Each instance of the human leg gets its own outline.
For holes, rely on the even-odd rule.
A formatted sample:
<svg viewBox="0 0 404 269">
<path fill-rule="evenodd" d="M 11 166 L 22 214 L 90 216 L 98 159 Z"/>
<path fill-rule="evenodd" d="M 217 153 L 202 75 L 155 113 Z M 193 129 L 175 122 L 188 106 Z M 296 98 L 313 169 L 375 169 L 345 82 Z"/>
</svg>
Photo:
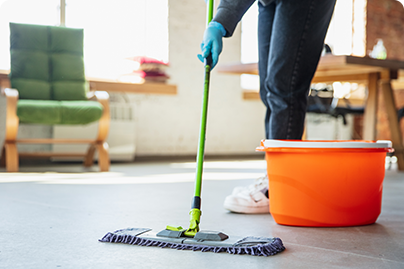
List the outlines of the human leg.
<svg viewBox="0 0 404 269">
<path fill-rule="evenodd" d="M 267 87 L 265 87 L 266 76 L 268 67 L 269 56 L 272 31 L 276 5 L 272 3 L 264 7 L 259 1 L 258 6 L 259 10 L 258 21 L 258 53 L 259 58 L 258 65 L 260 84 L 260 97 L 262 101 L 266 107 L 265 124 L 265 137 L 269 139 L 269 125 L 271 113 L 271 109 L 267 100 L 267 96 L 268 92 Z"/>
<path fill-rule="evenodd" d="M 265 119 L 266 139 L 300 139 L 303 133 L 307 99 L 307 95 L 323 46 L 324 39 L 336 0 L 303 0 L 297 3 L 296 0 L 279 0 L 267 6 L 259 5 L 259 20 L 258 30 L 259 56 L 260 94 L 262 100 L 267 109 Z M 232 212 L 243 213 L 269 213 L 268 180 L 267 177 L 256 180 L 255 184 L 245 187 L 238 187 L 225 200 L 224 207 Z M 322 15 L 317 13 L 323 11 Z"/>
<path fill-rule="evenodd" d="M 264 103 L 268 107 L 265 121 L 266 133 L 266 139 L 301 139 L 303 133 L 308 91 L 320 57 L 325 37 L 336 0 L 278 0 L 273 3 L 275 9 L 272 19 L 272 28 L 268 29 L 263 26 L 259 27 L 259 37 L 270 34 L 270 39 L 259 39 L 259 48 L 262 52 L 259 59 L 260 63 L 259 67 L 261 84 L 260 93 Z"/>
</svg>

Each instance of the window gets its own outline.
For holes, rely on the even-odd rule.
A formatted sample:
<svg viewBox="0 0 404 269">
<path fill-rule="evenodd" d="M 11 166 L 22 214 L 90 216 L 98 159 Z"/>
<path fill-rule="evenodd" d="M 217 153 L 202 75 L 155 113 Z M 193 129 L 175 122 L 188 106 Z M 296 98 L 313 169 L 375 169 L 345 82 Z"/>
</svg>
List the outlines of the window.
<svg viewBox="0 0 404 269">
<path fill-rule="evenodd" d="M 247 12 L 243 17 L 241 25 L 241 63 L 247 63 L 258 62 L 258 42 L 257 35 L 258 13 L 258 4 L 253 4 Z M 255 91 L 259 89 L 259 80 L 258 76 L 253 75 L 243 74 L 241 77 L 241 85 L 242 89 L 251 90 Z"/>
<path fill-rule="evenodd" d="M 132 68 L 129 61 L 124 58 L 143 55 L 164 61 L 168 61 L 168 0 L 66 0 L 65 17 L 65 27 L 84 28 L 84 56 L 87 76 L 109 78 L 113 79 L 122 74 L 131 72 Z M 9 22 L 49 25 L 60 25 L 60 0 L 0 0 L 0 37 L 2 41 L 0 45 L 0 69 L 9 69 L 9 33 L 8 26 Z"/>
<path fill-rule="evenodd" d="M 9 41 L 9 22 L 25 23 L 45 25 L 58 25 L 59 17 L 58 8 L 59 0 L 43 0 L 39 1 L 21 0 L 0 0 L 0 69 L 4 70 L 8 70 L 10 66 Z"/>
</svg>

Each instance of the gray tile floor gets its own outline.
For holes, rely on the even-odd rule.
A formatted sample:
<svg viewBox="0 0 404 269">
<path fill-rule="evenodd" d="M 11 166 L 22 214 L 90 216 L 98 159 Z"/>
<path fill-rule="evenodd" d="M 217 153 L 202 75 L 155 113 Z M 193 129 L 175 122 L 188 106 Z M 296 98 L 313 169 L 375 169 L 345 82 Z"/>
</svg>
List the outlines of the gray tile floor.
<svg viewBox="0 0 404 269">
<path fill-rule="evenodd" d="M 245 215 L 228 213 L 222 207 L 223 200 L 235 186 L 249 184 L 264 172 L 265 163 L 260 160 L 223 160 L 205 162 L 201 228 L 223 231 L 230 235 L 245 236 L 249 235 L 276 236 L 282 239 L 287 249 L 283 253 L 270 257 L 260 257 L 207 253 L 103 243 L 96 241 L 107 232 L 128 227 L 149 227 L 159 231 L 169 224 L 187 226 L 190 203 L 193 192 L 193 184 L 195 165 L 191 162 L 136 162 L 128 164 L 113 164 L 109 173 L 96 173 L 96 168 L 86 171 L 78 164 L 26 165 L 21 167 L 21 173 L 10 174 L 0 170 L 0 268 L 226 268 L 404 268 L 404 174 L 393 170 L 387 170 L 384 186 L 382 213 L 375 225 L 344 228 L 305 228 L 282 226 L 275 223 L 271 215 Z"/>
</svg>

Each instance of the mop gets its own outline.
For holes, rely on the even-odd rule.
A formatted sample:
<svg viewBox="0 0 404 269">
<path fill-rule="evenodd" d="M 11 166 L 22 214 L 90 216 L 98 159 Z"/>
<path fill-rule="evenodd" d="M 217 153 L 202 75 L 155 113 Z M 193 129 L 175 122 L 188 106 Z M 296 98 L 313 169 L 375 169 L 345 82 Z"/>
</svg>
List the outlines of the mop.
<svg viewBox="0 0 404 269">
<path fill-rule="evenodd" d="M 205 143 L 206 125 L 210 76 L 212 60 L 211 55 L 204 59 L 205 73 L 205 78 L 199 139 L 197 157 L 197 167 L 195 185 L 195 194 L 192 201 L 192 205 L 190 213 L 190 224 L 188 229 L 185 229 L 180 226 L 167 226 L 166 229 L 154 234 L 150 228 L 127 228 L 107 233 L 99 242 L 122 243 L 143 246 L 152 246 L 182 250 L 188 250 L 219 253 L 224 252 L 232 254 L 246 254 L 256 256 L 270 256 L 279 253 L 285 249 L 280 238 L 272 237 L 244 237 L 230 236 L 218 231 L 199 230 L 201 211 L 201 192 L 203 163 Z M 212 20 L 213 14 L 213 0 L 208 0 L 208 5 L 207 20 L 208 24 Z"/>
</svg>

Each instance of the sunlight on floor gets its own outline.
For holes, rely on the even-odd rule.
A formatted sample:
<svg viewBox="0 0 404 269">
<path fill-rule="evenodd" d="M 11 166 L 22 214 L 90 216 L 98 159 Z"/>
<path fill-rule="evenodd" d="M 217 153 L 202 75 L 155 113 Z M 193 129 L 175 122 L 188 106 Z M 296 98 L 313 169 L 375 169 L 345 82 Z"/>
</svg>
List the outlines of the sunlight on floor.
<svg viewBox="0 0 404 269">
<path fill-rule="evenodd" d="M 85 173 L 73 174 L 45 173 L 47 174 L 37 173 L 23 174 L 19 173 L 11 176 L 5 176 L 1 175 L 0 183 L 19 182 L 36 182 L 39 184 L 96 184 L 100 185 L 103 184 L 154 184 L 169 183 L 190 182 L 194 182 L 195 173 L 158 174 L 154 175 L 135 177 L 137 176 L 124 176 L 118 173 L 101 173 L 96 176 L 91 176 Z M 226 172 L 220 173 L 215 173 L 207 172 L 203 174 L 203 180 L 230 180 L 253 179 L 262 176 L 262 173 L 230 173 Z"/>
<path fill-rule="evenodd" d="M 75 173 L 61 172 L 13 173 L 0 173 L 0 183 L 31 182 L 35 182 L 39 184 L 89 184 L 94 185 L 117 184 L 152 184 L 167 183 L 194 182 L 195 176 L 195 172 L 189 172 L 189 169 L 195 169 L 196 163 L 176 163 L 154 164 L 147 173 L 139 171 L 139 175 L 133 174 L 129 174 L 122 172 L 114 171 L 114 164 L 111 172 L 83 172 Z M 212 181 L 225 180 L 233 180 L 254 179 L 263 175 L 265 167 L 265 161 L 212 161 L 204 163 L 204 168 L 203 179 Z M 226 171 L 226 169 L 240 169 L 240 172 Z M 210 169 L 224 169 L 224 171 L 207 171 Z M 126 167 L 117 165 L 115 170 L 119 170 L 119 167 Z M 137 164 L 138 169 L 143 166 Z M 184 172 L 178 171 L 184 168 Z M 247 171 L 241 171 L 242 168 Z M 263 171 L 254 171 L 258 169 Z M 136 166 L 133 170 L 136 171 Z"/>
</svg>

